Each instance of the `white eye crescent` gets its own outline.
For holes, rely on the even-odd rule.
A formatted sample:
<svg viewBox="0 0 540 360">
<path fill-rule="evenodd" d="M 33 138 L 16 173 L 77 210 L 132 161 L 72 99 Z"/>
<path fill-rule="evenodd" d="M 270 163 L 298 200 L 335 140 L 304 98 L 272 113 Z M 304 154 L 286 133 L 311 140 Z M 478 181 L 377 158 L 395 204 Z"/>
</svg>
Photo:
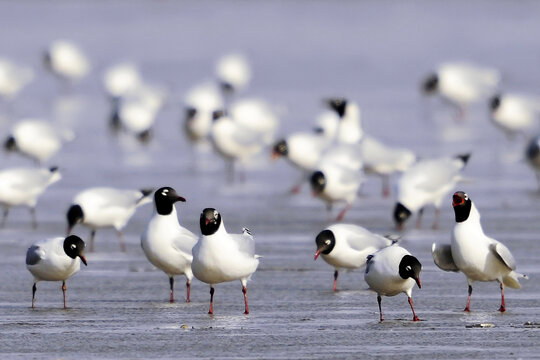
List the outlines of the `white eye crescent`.
<svg viewBox="0 0 540 360">
<path fill-rule="evenodd" d="M 331 241 L 330 240 L 326 240 L 325 243 L 326 245 L 330 245 L 331 243 Z"/>
<path fill-rule="evenodd" d="M 71 249 L 76 249 L 77 246 L 75 244 L 71 244 L 70 248 L 71 246 Z"/>
<path fill-rule="evenodd" d="M 411 266 L 407 266 L 406 269 L 407 271 L 411 271 L 412 270 Z"/>
<path fill-rule="evenodd" d="M 168 189 L 164 189 L 161 194 L 164 196 L 166 196 L 168 194 L 169 190 Z"/>
</svg>

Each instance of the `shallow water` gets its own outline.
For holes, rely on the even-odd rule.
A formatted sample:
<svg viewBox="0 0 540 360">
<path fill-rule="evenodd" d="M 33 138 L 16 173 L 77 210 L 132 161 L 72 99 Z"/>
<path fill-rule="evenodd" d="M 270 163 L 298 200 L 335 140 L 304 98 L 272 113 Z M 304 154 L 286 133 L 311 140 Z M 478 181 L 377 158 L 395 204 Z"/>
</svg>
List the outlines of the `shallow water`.
<svg viewBox="0 0 540 360">
<path fill-rule="evenodd" d="M 503 89 L 537 93 L 540 75 L 536 70 L 540 52 L 537 44 L 539 3 L 483 2 L 451 4 L 444 2 L 216 2 L 138 1 L 128 6 L 121 2 L 77 2 L 0 2 L 0 48 L 3 55 L 39 69 L 39 53 L 49 41 L 63 36 L 74 40 L 90 55 L 94 69 L 91 77 L 73 87 L 64 87 L 42 70 L 37 70 L 36 79 L 14 103 L 2 105 L 0 126 L 4 134 L 13 122 L 24 117 L 44 117 L 73 128 L 78 136 L 52 161 L 62 169 L 63 179 L 44 194 L 37 207 L 39 229 L 31 231 L 27 209 L 14 209 L 0 235 L 0 358 L 198 358 L 414 358 L 534 358 L 540 349 L 538 333 L 540 288 L 538 244 L 540 199 L 533 174 L 521 160 L 523 141 L 510 142 L 489 123 L 484 104 L 470 108 L 466 122 L 454 123 L 451 111 L 435 101 L 424 102 L 418 94 L 418 81 L 439 61 L 464 59 L 501 68 L 504 78 Z M 272 163 L 263 158 L 258 165 L 246 170 L 245 183 L 226 184 L 223 163 L 213 155 L 193 152 L 181 132 L 181 96 L 191 85 L 211 77 L 214 59 L 231 50 L 244 50 L 253 61 L 254 79 L 248 93 L 264 96 L 281 109 L 282 134 L 311 127 L 323 97 L 341 93 L 360 102 L 366 131 L 384 141 L 411 148 L 423 157 L 472 151 L 473 155 L 465 173 L 469 181 L 460 185 L 478 204 L 486 232 L 505 243 L 512 250 L 520 271 L 530 276 L 520 291 L 506 290 L 507 313 L 498 314 L 499 290 L 497 283 L 476 284 L 469 314 L 462 312 L 468 291 L 464 275 L 442 272 L 431 262 L 431 244 L 448 242 L 454 218 L 449 199 L 442 209 L 439 230 L 431 230 L 432 210 L 426 211 L 422 230 L 414 229 L 411 221 L 401 243 L 423 262 L 422 289 L 413 289 L 414 306 L 421 321 L 413 324 L 405 295 L 382 299 L 385 322 L 379 323 L 376 295 L 368 290 L 361 271 L 340 274 L 337 294 L 331 291 L 333 270 L 321 260 L 313 262 L 314 236 L 331 222 L 322 203 L 311 197 L 306 187 L 300 195 L 290 196 L 286 192 L 298 176 L 284 161 Z M 191 304 L 184 304 L 184 278 L 177 278 L 176 304 L 168 304 L 168 277 L 148 264 L 139 246 L 139 237 L 151 213 L 151 206 L 141 207 L 125 229 L 128 253 L 121 253 L 113 230 L 97 231 L 96 252 L 88 255 L 88 266 L 67 282 L 69 310 L 62 310 L 60 283 L 38 283 L 36 310 L 30 308 L 32 278 L 24 266 L 25 249 L 34 241 L 64 234 L 66 209 L 77 191 L 98 184 L 132 188 L 172 186 L 189 201 L 177 205 L 181 223 L 198 233 L 198 215 L 205 206 L 219 209 L 229 230 L 236 233 L 245 225 L 252 230 L 262 262 L 247 288 L 251 315 L 245 317 L 240 283 L 219 284 L 216 288 L 214 316 L 207 316 L 208 286 L 193 280 Z M 168 86 L 173 96 L 159 116 L 153 143 L 142 147 L 127 137 L 116 139 L 109 135 L 106 123 L 107 107 L 99 77 L 108 64 L 131 58 L 139 64 L 145 78 Z M 345 220 L 383 234 L 395 233 L 390 219 L 394 200 L 380 197 L 380 179 L 369 178 Z M 26 159 L 1 154 L 2 167 L 31 163 Z M 77 226 L 75 232 L 86 239 L 89 231 Z"/>
</svg>

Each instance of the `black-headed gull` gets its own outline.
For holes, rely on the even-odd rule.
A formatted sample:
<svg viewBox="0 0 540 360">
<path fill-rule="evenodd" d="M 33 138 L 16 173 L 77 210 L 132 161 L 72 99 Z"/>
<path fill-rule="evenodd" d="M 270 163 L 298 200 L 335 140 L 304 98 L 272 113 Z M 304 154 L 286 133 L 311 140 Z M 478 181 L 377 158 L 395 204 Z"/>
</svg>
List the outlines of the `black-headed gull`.
<svg viewBox="0 0 540 360">
<path fill-rule="evenodd" d="M 255 254 L 255 245 L 253 237 L 248 229 L 244 228 L 242 234 L 229 234 L 226 230 L 220 213 L 212 208 L 205 208 L 201 214 L 200 219 L 200 226 L 202 235 L 193 249 L 193 255 L 192 270 L 195 277 L 201 281 L 210 285 L 210 301 L 209 314 L 213 314 L 213 306 L 214 286 L 219 283 L 237 280 L 241 280 L 245 304 L 245 314 L 249 314 L 247 295 L 247 282 L 258 267 L 259 261 L 259 256 Z"/>
<path fill-rule="evenodd" d="M 265 144 L 267 145 L 271 144 L 279 127 L 279 120 L 275 111 L 269 103 L 259 98 L 248 98 L 235 101 L 229 107 L 229 112 L 232 119 L 243 127 L 261 136 Z"/>
<path fill-rule="evenodd" d="M 474 281 L 499 281 L 501 292 L 501 305 L 498 311 L 505 312 L 504 285 L 518 290 L 521 286 L 519 282 L 519 278 L 526 278 L 526 276 L 516 272 L 516 262 L 509 249 L 498 241 L 485 235 L 480 222 L 480 214 L 472 200 L 462 190 L 453 194 L 453 205 L 456 223 L 453 229 L 450 246 L 432 244 L 432 254 L 436 265 L 444 271 L 462 271 L 468 279 L 468 299 L 464 311 L 470 311 L 470 303 L 472 291 L 472 285 Z"/>
<path fill-rule="evenodd" d="M 36 284 L 40 281 L 62 281 L 62 285 L 64 308 L 66 308 L 66 290 L 65 281 L 80 270 L 80 260 L 87 266 L 87 262 L 84 254 L 85 244 L 83 240 L 73 234 L 65 238 L 58 237 L 35 243 L 28 248 L 26 256 L 26 261 L 27 269 L 31 272 L 34 277 L 34 281 L 32 289 L 32 309 L 35 305 Z"/>
<path fill-rule="evenodd" d="M 332 121 L 332 117 L 319 118 L 322 124 L 328 124 L 322 127 L 330 137 L 334 137 L 337 143 L 344 144 L 355 144 L 359 142 L 363 135 L 360 108 L 356 103 L 344 98 L 335 97 L 337 98 L 331 98 L 325 101 L 327 106 L 335 112 L 338 116 L 339 121 L 333 126 L 331 126 Z M 329 123 L 325 123 L 325 121 L 329 121 Z"/>
<path fill-rule="evenodd" d="M 329 148 L 322 156 L 315 170 L 310 177 L 310 183 L 314 196 L 318 197 L 326 202 L 327 208 L 330 212 L 334 203 L 339 202 L 343 202 L 347 205 L 340 211 L 336 219 L 338 221 L 342 220 L 346 212 L 349 210 L 357 196 L 360 188 L 364 181 L 364 177 L 362 169 L 362 160 L 359 154 L 359 145 L 337 145 Z"/>
<path fill-rule="evenodd" d="M 498 70 L 465 62 L 450 62 L 439 65 L 435 72 L 427 76 L 422 83 L 421 89 L 425 95 L 438 94 L 444 100 L 457 107 L 458 111 L 458 115 L 460 119 L 464 117 L 466 108 L 470 104 L 481 100 L 493 94 L 500 80 L 500 74 Z"/>
<path fill-rule="evenodd" d="M 394 221 L 400 230 L 407 220 L 413 213 L 418 212 L 418 217 L 416 227 L 420 228 L 422 214 L 426 205 L 434 205 L 436 213 L 433 228 L 437 228 L 441 204 L 444 198 L 455 186 L 462 179 L 461 172 L 469 160 L 470 154 L 464 154 L 453 157 L 447 157 L 441 158 L 420 160 L 403 173 L 397 184 L 397 202 L 393 214 Z"/>
<path fill-rule="evenodd" d="M 366 264 L 367 256 L 387 246 L 391 245 L 393 241 L 385 237 L 375 234 L 360 226 L 349 224 L 333 224 L 322 231 L 316 236 L 315 241 L 317 248 L 314 258 L 315 260 L 320 256 L 330 265 L 335 268 L 333 290 L 337 292 L 337 284 L 338 272 L 341 268 L 350 270 L 354 269 L 363 268 Z"/>
<path fill-rule="evenodd" d="M 16 97 L 19 92 L 29 83 L 33 80 L 34 76 L 32 68 L 16 64 L 9 60 L 4 58 L 0 58 L 0 97 L 6 100 L 11 100 Z"/>
<path fill-rule="evenodd" d="M 41 164 L 46 162 L 58 153 L 64 143 L 73 139 L 74 135 L 69 130 L 61 131 L 49 122 L 38 119 L 24 119 L 17 122 L 12 128 L 4 143 L 4 147 L 7 152 L 14 151 Z"/>
<path fill-rule="evenodd" d="M 224 99 L 217 85 L 211 82 L 204 82 L 189 89 L 184 98 L 184 109 L 185 113 L 184 120 L 184 130 L 187 137 L 191 142 L 204 145 L 208 142 L 213 120 L 213 113 L 224 108 Z"/>
<path fill-rule="evenodd" d="M 167 274 L 169 278 L 170 288 L 170 303 L 174 302 L 174 275 L 185 275 L 187 280 L 186 285 L 187 291 L 186 302 L 190 302 L 190 287 L 193 276 L 191 269 L 192 255 L 192 249 L 198 239 L 196 235 L 179 224 L 176 210 L 174 204 L 178 201 L 185 202 L 184 198 L 178 195 L 176 191 L 170 187 L 163 187 L 154 192 L 154 212 L 141 237 L 141 246 L 148 260 L 155 266 Z"/>
<path fill-rule="evenodd" d="M 410 254 L 406 249 L 397 245 L 393 245 L 382 249 L 368 257 L 364 278 L 370 288 L 378 294 L 377 298 L 380 314 L 380 321 L 384 321 L 383 317 L 381 303 L 381 296 L 395 296 L 402 292 L 406 294 L 413 314 L 413 321 L 418 321 L 413 305 L 412 296 L 412 289 L 416 283 L 421 289 L 420 273 L 422 266 L 418 259 Z"/>
<path fill-rule="evenodd" d="M 219 58 L 215 66 L 215 71 L 220 87 L 225 95 L 243 90 L 248 86 L 251 79 L 251 68 L 248 59 L 243 54 L 237 53 L 230 53 Z"/>
<path fill-rule="evenodd" d="M 7 219 L 10 208 L 17 206 L 27 206 L 31 214 L 33 228 L 37 228 L 37 222 L 35 214 L 35 207 L 39 198 L 48 187 L 61 179 L 61 175 L 56 166 L 49 169 L 43 168 L 10 168 L 0 171 L 0 203 L 4 209 L 2 221 L 0 226 L 3 227 Z"/>
<path fill-rule="evenodd" d="M 91 229 L 90 244 L 90 251 L 93 251 L 93 245 L 95 234 L 98 228 L 114 227 L 118 234 L 121 250 L 125 252 L 126 250 L 124 242 L 122 238 L 122 230 L 133 215 L 138 207 L 147 203 L 151 202 L 151 198 L 152 190 L 141 190 L 119 189 L 107 187 L 95 187 L 88 188 L 78 193 L 74 198 L 67 212 L 67 234 L 70 234 L 74 226 L 79 223 Z"/>
<path fill-rule="evenodd" d="M 227 178 L 230 182 L 234 181 L 234 163 L 238 163 L 243 166 L 255 156 L 261 152 L 265 145 L 264 139 L 262 135 L 247 128 L 236 122 L 222 111 L 218 111 L 213 114 L 214 120 L 211 131 L 211 140 L 215 150 L 224 159 L 226 166 Z"/>
<path fill-rule="evenodd" d="M 88 59 L 78 46 L 72 42 L 65 40 L 56 40 L 49 45 L 44 55 L 44 64 L 47 69 L 60 78 L 70 81 L 77 81 L 87 75 L 90 70 L 90 63 Z"/>
<path fill-rule="evenodd" d="M 492 123 L 505 132 L 508 136 L 512 136 L 516 134 L 521 134 L 526 135 L 538 129 L 540 118 L 540 97 L 537 96 L 509 93 L 495 95 L 490 99 L 489 104 L 490 114 Z"/>
<path fill-rule="evenodd" d="M 539 189 L 540 189 L 540 136 L 536 136 L 529 141 L 526 147 L 525 154 L 526 160 L 527 162 L 535 172 Z"/>
</svg>

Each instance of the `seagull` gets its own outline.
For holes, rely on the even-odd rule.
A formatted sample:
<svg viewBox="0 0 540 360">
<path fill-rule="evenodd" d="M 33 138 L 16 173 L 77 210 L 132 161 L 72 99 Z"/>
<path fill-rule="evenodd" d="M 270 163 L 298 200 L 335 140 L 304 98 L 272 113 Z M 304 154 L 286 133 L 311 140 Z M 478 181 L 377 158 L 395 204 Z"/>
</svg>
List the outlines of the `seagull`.
<svg viewBox="0 0 540 360">
<path fill-rule="evenodd" d="M 147 203 L 151 202 L 151 198 L 152 190 L 145 189 L 141 190 L 118 189 L 107 187 L 94 187 L 85 189 L 75 196 L 67 212 L 67 234 L 70 234 L 74 226 L 79 223 L 91 229 L 90 244 L 90 251 L 93 252 L 93 245 L 95 234 L 98 228 L 114 227 L 118 233 L 121 249 L 124 253 L 126 249 L 122 236 L 122 230 L 133 215 L 138 207 Z"/>
<path fill-rule="evenodd" d="M 252 98 L 238 100 L 231 104 L 229 108 L 230 115 L 233 120 L 254 133 L 260 134 L 263 139 L 265 144 L 268 145 L 274 141 L 279 125 L 279 120 L 275 112 L 267 102 L 261 99 Z"/>
<path fill-rule="evenodd" d="M 300 170 L 301 174 L 300 178 L 290 190 L 291 193 L 298 193 L 302 184 L 316 168 L 324 151 L 328 149 L 332 142 L 329 138 L 320 133 L 310 132 L 297 132 L 279 140 L 275 143 L 272 149 L 272 158 L 275 160 L 282 157 L 294 167 Z"/>
<path fill-rule="evenodd" d="M 432 73 L 427 76 L 422 83 L 422 92 L 426 95 L 436 94 L 440 96 L 458 109 L 458 113 L 459 119 L 463 119 L 465 115 L 465 109 L 469 104 L 480 101 L 493 93 L 498 85 L 501 77 L 498 70 L 465 62 L 449 62 L 442 64 Z"/>
<path fill-rule="evenodd" d="M 498 241 L 485 235 L 480 222 L 480 214 L 475 205 L 466 193 L 462 191 L 454 192 L 452 204 L 454 209 L 456 223 L 453 230 L 450 245 L 432 245 L 432 253 L 436 266 L 446 271 L 463 272 L 467 278 L 468 284 L 468 299 L 464 311 L 469 312 L 473 281 L 496 281 L 500 283 L 501 297 L 500 313 L 505 311 L 504 288 L 506 286 L 516 289 L 522 288 L 518 279 L 527 277 L 515 271 L 516 267 L 515 259 L 508 248 Z"/>
<path fill-rule="evenodd" d="M 325 129 L 330 137 L 334 137 L 337 143 L 344 144 L 355 144 L 359 142 L 363 136 L 363 132 L 359 107 L 356 103 L 343 98 L 336 97 L 328 99 L 324 102 L 328 107 L 337 114 L 339 119 L 338 123 L 333 126 L 328 122 L 333 121 L 331 117 L 318 118 L 324 124 L 326 121 Z"/>
<path fill-rule="evenodd" d="M 58 153 L 64 143 L 71 141 L 74 137 L 73 133 L 69 131 L 60 131 L 50 123 L 46 121 L 38 119 L 23 119 L 15 124 L 12 128 L 4 143 L 4 147 L 6 151 L 15 151 L 22 155 L 32 159 L 41 165 L 46 162 Z"/>
<path fill-rule="evenodd" d="M 321 199 L 326 202 L 329 212 L 335 202 L 345 202 L 345 206 L 337 216 L 336 221 L 341 221 L 348 210 L 349 210 L 357 196 L 359 190 L 364 181 L 364 177 L 362 169 L 362 160 L 359 155 L 359 144 L 354 145 L 337 145 L 332 147 L 325 152 L 316 168 L 317 170 L 312 173 L 310 179 L 310 184 L 313 191 L 313 195 Z"/>
<path fill-rule="evenodd" d="M 525 155 L 527 162 L 535 172 L 539 189 L 540 189 L 540 136 L 536 136 L 530 140 L 526 147 Z"/>
<path fill-rule="evenodd" d="M 166 273 L 169 278 L 170 288 L 170 302 L 174 303 L 174 276 L 184 274 L 187 280 L 186 284 L 187 290 L 186 302 L 190 302 L 190 287 L 193 276 L 191 269 L 191 263 L 193 259 L 192 253 L 192 249 L 197 241 L 197 236 L 179 224 L 177 214 L 174 203 L 178 201 L 185 202 L 184 198 L 178 195 L 176 191 L 170 187 L 163 187 L 154 192 L 154 212 L 141 237 L 141 246 L 147 258 L 152 264 Z"/>
<path fill-rule="evenodd" d="M 227 177 L 231 183 L 234 179 L 234 166 L 235 162 L 239 162 L 240 164 L 244 164 L 261 152 L 265 144 L 261 134 L 254 132 L 236 122 L 222 111 L 218 111 L 213 114 L 214 120 L 211 131 L 211 140 L 214 148 L 218 154 L 222 156 L 226 163 Z"/>
<path fill-rule="evenodd" d="M 248 59 L 243 55 L 239 53 L 230 53 L 219 58 L 215 66 L 215 72 L 218 79 L 219 85 L 225 95 L 240 91 L 244 89 L 248 86 L 251 79 L 251 68 Z"/>
<path fill-rule="evenodd" d="M 320 255 L 327 263 L 335 268 L 334 277 L 333 291 L 337 291 L 337 285 L 338 271 L 343 268 L 351 270 L 365 267 L 367 256 L 387 246 L 393 244 L 393 241 L 385 237 L 375 234 L 360 226 L 349 224 L 333 224 L 322 231 L 316 236 L 315 241 L 317 248 L 314 258 L 315 261 Z"/>
<path fill-rule="evenodd" d="M 42 168 L 37 169 L 33 168 L 18 168 L 10 168 L 0 171 L 0 203 L 4 209 L 1 227 L 5 225 L 10 208 L 17 206 L 27 206 L 30 210 L 32 221 L 32 225 L 34 229 L 38 226 L 35 213 L 35 209 L 38 199 L 49 186 L 61 179 L 61 175 L 57 167 L 51 167 L 50 169 Z"/>
<path fill-rule="evenodd" d="M 0 58 L 0 97 L 6 100 L 13 100 L 21 90 L 33 80 L 34 76 L 33 70 L 29 67 L 18 65 L 9 60 L 4 58 Z"/>
<path fill-rule="evenodd" d="M 224 108 L 224 100 L 219 88 L 213 82 L 205 82 L 195 86 L 188 91 L 184 98 L 184 108 L 185 112 L 184 123 L 184 130 L 188 138 L 192 143 L 199 144 L 204 144 L 208 142 L 209 135 L 212 127 L 213 113 Z"/>
<path fill-rule="evenodd" d="M 377 298 L 380 314 L 380 322 L 384 320 L 383 318 L 381 304 L 381 295 L 386 296 L 394 296 L 402 292 L 407 294 L 409 303 L 413 314 L 413 321 L 419 321 L 414 309 L 412 298 L 412 289 L 416 283 L 419 288 L 421 288 L 420 273 L 422 266 L 418 259 L 410 254 L 406 249 L 397 245 L 393 245 L 382 249 L 373 254 L 368 256 L 364 278 L 371 289 L 378 293 Z"/>
<path fill-rule="evenodd" d="M 73 234 L 65 238 L 58 237 L 45 240 L 31 245 L 27 251 L 26 258 L 26 262 L 27 268 L 34 277 L 34 281 L 32 289 L 32 308 L 35 308 L 35 294 L 37 289 L 36 284 L 40 281 L 62 281 L 62 289 L 63 293 L 64 309 L 66 309 L 66 288 L 65 281 L 80 270 L 80 260 L 87 266 L 87 262 L 84 254 L 85 244 L 83 240 Z"/>
<path fill-rule="evenodd" d="M 258 267 L 259 261 L 259 256 L 255 254 L 255 243 L 249 229 L 244 228 L 242 234 L 229 234 L 224 227 L 221 215 L 218 211 L 212 208 L 205 208 L 200 217 L 201 236 L 193 249 L 193 255 L 192 270 L 195 277 L 201 281 L 210 285 L 210 303 L 209 314 L 213 314 L 213 297 L 215 284 L 236 280 L 241 280 L 245 304 L 245 314 L 249 314 L 247 295 L 247 282 Z"/>
<path fill-rule="evenodd" d="M 536 97 L 528 95 L 508 93 L 506 94 L 498 94 L 492 97 L 489 102 L 490 114 L 492 123 L 505 132 L 509 137 L 519 133 L 525 135 L 538 128 L 540 117 L 540 97 Z"/>
<path fill-rule="evenodd" d="M 360 143 L 361 149 L 361 157 L 364 163 L 364 170 L 366 174 L 373 174 L 379 176 L 383 179 L 382 194 L 384 198 L 390 196 L 390 177 L 393 173 L 406 171 L 416 160 L 415 154 L 411 151 L 404 148 L 392 147 L 384 144 L 371 136 L 364 135 Z"/>
<path fill-rule="evenodd" d="M 401 229 L 406 221 L 413 213 L 418 212 L 418 217 L 416 226 L 420 229 L 421 221 L 421 216 L 426 205 L 434 205 L 436 212 L 433 228 L 436 229 L 438 225 L 438 219 L 440 212 L 440 206 L 444 197 L 449 193 L 462 178 L 461 173 L 468 161 L 470 154 L 463 154 L 450 158 L 446 157 L 442 158 L 420 160 L 403 173 L 398 182 L 397 191 L 397 202 L 394 210 L 393 217 L 399 230 Z"/>
<path fill-rule="evenodd" d="M 80 80 L 90 72 L 90 64 L 85 54 L 80 50 L 78 46 L 71 42 L 66 40 L 56 40 L 49 45 L 44 55 L 44 63 L 46 68 L 54 74 L 61 78 L 71 82 Z"/>
</svg>

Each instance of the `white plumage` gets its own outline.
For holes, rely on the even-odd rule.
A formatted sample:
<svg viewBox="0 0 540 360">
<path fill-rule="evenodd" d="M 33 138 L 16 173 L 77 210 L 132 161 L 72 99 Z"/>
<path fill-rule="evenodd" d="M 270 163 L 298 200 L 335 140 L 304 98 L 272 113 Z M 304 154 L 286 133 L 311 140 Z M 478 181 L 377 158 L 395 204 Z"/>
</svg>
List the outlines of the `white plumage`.
<svg viewBox="0 0 540 360">
<path fill-rule="evenodd" d="M 50 44 L 46 52 L 45 59 L 45 63 L 51 72 L 62 78 L 72 81 L 76 81 L 87 75 L 90 70 L 90 63 L 85 54 L 80 50 L 78 46 L 71 42 L 66 40 L 56 40 Z"/>
<path fill-rule="evenodd" d="M 0 97 L 9 100 L 13 99 L 23 88 L 33 80 L 34 76 L 33 70 L 29 67 L 18 65 L 9 60 L 4 58 L 0 58 Z"/>
<path fill-rule="evenodd" d="M 508 135 L 522 134 L 527 135 L 538 128 L 540 117 L 540 97 L 536 96 L 510 93 L 505 94 L 500 94 L 495 96 L 490 99 L 490 107 L 491 119 L 494 124 Z"/>
<path fill-rule="evenodd" d="M 241 91 L 247 87 L 251 78 L 251 69 L 247 58 L 243 55 L 239 53 L 232 53 L 221 57 L 217 62 L 215 67 L 215 71 L 219 81 L 223 89 L 229 91 Z"/>
<path fill-rule="evenodd" d="M 56 167 L 50 169 L 40 168 L 11 168 L 0 171 L 0 203 L 4 209 L 1 227 L 4 226 L 10 208 L 17 206 L 26 206 L 30 209 L 33 227 L 37 227 L 37 222 L 35 218 L 35 207 L 39 198 L 48 187 L 61 179 L 61 175 Z"/>
</svg>

